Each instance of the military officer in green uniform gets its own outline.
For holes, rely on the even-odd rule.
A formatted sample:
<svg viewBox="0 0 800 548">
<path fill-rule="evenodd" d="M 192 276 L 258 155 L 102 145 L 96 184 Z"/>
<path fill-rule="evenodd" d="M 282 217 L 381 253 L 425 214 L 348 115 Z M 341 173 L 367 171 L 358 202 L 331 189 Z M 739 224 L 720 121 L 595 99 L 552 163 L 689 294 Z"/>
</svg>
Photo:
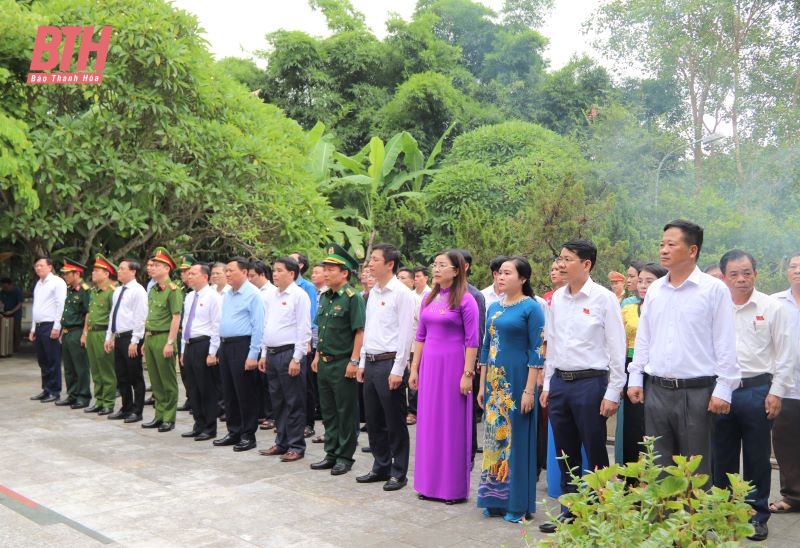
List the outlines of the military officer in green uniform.
<svg viewBox="0 0 800 548">
<path fill-rule="evenodd" d="M 92 272 L 92 279 L 94 286 L 90 291 L 90 302 L 81 337 L 81 343 L 86 347 L 94 388 L 95 403 L 83 411 L 87 413 L 97 413 L 101 415 L 108 415 L 112 413 L 115 404 L 117 385 L 117 380 L 114 365 L 114 354 L 105 352 L 103 347 L 109 320 L 115 284 L 112 278 L 116 278 L 118 267 L 101 254 L 96 254 Z"/>
<path fill-rule="evenodd" d="M 321 295 L 316 318 L 319 335 L 317 351 L 312 363 L 312 370 L 317 373 L 320 409 L 325 430 L 325 458 L 310 465 L 315 470 L 330 469 L 332 475 L 346 474 L 351 468 L 356 445 L 356 410 L 358 398 L 357 375 L 365 321 L 365 302 L 361 294 L 349 285 L 350 274 L 358 268 L 357 261 L 336 243 L 326 246 L 327 256 L 323 261 L 325 281 L 329 289 Z"/>
<path fill-rule="evenodd" d="M 67 286 L 67 295 L 61 321 L 62 329 L 61 333 L 62 353 L 64 376 L 68 394 L 67 398 L 54 402 L 58 406 L 69 406 L 74 409 L 88 408 L 91 397 L 91 384 L 89 367 L 86 350 L 81 343 L 81 337 L 90 301 L 89 286 L 83 282 L 82 276 L 87 267 L 76 261 L 65 259 L 61 271 Z"/>
<path fill-rule="evenodd" d="M 158 247 L 151 258 L 153 262 L 152 275 L 155 282 L 148 293 L 148 313 L 145 325 L 144 353 L 155 403 L 155 415 L 152 421 L 142 424 L 142 428 L 158 428 L 159 433 L 173 430 L 177 411 L 178 389 L 176 370 L 177 347 L 176 343 L 183 302 L 183 294 L 178 284 L 170 280 L 170 272 L 175 268 L 176 264 L 166 249 Z"/>
</svg>

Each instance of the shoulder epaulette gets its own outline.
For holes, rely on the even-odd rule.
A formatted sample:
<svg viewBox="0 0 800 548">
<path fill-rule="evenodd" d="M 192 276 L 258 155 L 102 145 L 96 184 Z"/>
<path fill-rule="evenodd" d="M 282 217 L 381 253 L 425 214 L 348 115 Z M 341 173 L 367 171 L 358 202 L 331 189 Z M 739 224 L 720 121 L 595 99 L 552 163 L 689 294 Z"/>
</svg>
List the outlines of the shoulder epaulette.
<svg viewBox="0 0 800 548">
<path fill-rule="evenodd" d="M 347 297 L 351 298 L 356 295 L 356 291 L 351 287 L 347 287 L 345 290 L 345 293 Z"/>
<path fill-rule="evenodd" d="M 174 291 L 178 289 L 178 287 L 174 282 L 170 282 L 168 285 L 169 288 Z"/>
<path fill-rule="evenodd" d="M 89 284 L 88 284 L 85 282 L 81 282 L 81 285 L 82 289 L 87 290 L 91 289 L 90 288 Z"/>
</svg>

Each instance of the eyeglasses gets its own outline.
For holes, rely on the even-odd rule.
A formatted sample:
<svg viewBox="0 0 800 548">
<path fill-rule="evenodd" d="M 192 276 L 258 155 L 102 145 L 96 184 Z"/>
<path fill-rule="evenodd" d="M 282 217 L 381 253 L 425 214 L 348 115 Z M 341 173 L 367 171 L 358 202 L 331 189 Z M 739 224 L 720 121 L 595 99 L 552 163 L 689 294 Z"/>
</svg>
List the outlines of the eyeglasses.
<svg viewBox="0 0 800 548">
<path fill-rule="evenodd" d="M 575 262 L 579 262 L 580 260 L 579 258 L 575 259 L 570 257 L 562 257 L 560 256 L 555 258 L 555 262 L 558 264 L 567 264 Z"/>
<path fill-rule="evenodd" d="M 449 264 L 441 263 L 434 263 L 429 265 L 430 270 L 442 270 L 448 268 L 457 268 L 454 266 Z"/>
</svg>

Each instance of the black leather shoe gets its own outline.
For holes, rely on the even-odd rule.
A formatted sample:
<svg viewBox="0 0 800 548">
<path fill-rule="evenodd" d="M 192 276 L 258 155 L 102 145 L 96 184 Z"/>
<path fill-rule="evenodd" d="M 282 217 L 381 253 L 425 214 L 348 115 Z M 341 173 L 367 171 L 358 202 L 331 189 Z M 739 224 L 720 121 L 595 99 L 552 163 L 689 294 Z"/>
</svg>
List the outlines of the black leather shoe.
<svg viewBox="0 0 800 548">
<path fill-rule="evenodd" d="M 101 408 L 97 410 L 97 414 L 101 416 L 106 415 L 111 415 L 114 409 L 110 408 Z"/>
<path fill-rule="evenodd" d="M 128 416 L 128 414 L 122 412 L 122 411 L 118 411 L 108 415 L 108 419 L 111 420 L 122 420 Z"/>
<path fill-rule="evenodd" d="M 31 397 L 28 399 L 35 401 L 45 399 L 43 398 L 47 397 L 47 393 L 43 391 L 38 394 Z"/>
<path fill-rule="evenodd" d="M 199 433 L 198 435 L 194 437 L 195 442 L 196 441 L 206 441 L 214 438 L 216 434 L 204 433 Z"/>
<path fill-rule="evenodd" d="M 310 468 L 314 470 L 321 470 L 332 469 L 337 464 L 335 460 L 327 459 L 323 459 L 323 460 L 310 464 Z"/>
<path fill-rule="evenodd" d="M 228 433 L 222 438 L 213 441 L 213 446 L 226 446 L 235 445 L 239 443 L 240 439 L 239 437 Z"/>
<path fill-rule="evenodd" d="M 76 402 L 70 405 L 71 409 L 81 409 L 88 408 L 89 404 L 88 402 L 80 403 L 81 402 Z"/>
<path fill-rule="evenodd" d="M 54 395 L 55 394 L 51 394 L 39 400 L 41 404 L 42 403 L 59 402 L 60 402 L 60 396 Z"/>
<path fill-rule="evenodd" d="M 395 491 L 401 489 L 407 485 L 407 478 L 405 477 L 400 478 L 392 477 L 384 484 L 383 489 L 385 491 Z"/>
<path fill-rule="evenodd" d="M 557 528 L 557 524 L 554 522 L 545 522 L 538 527 L 540 531 L 547 534 L 551 534 L 555 532 Z M 574 520 L 574 516 L 564 513 L 562 513 L 557 516 L 556 521 L 560 523 L 570 523 Z"/>
<path fill-rule="evenodd" d="M 336 476 L 345 474 L 351 470 L 352 465 L 340 463 L 336 463 L 331 469 L 330 474 Z"/>
<path fill-rule="evenodd" d="M 159 433 L 160 432 L 166 432 L 170 431 L 174 429 L 175 423 L 173 422 L 165 421 L 160 424 L 158 428 Z"/>
<path fill-rule="evenodd" d="M 389 480 L 389 476 L 385 474 L 378 474 L 372 471 L 369 472 L 369 473 L 356 477 L 356 483 L 364 483 L 385 482 Z"/>
<path fill-rule="evenodd" d="M 84 413 L 96 413 L 98 412 L 103 408 L 95 404 L 84 409 Z"/>
<path fill-rule="evenodd" d="M 151 429 L 160 427 L 162 425 L 163 421 L 157 419 L 153 419 L 152 421 L 145 423 L 142 424 L 141 427 L 147 429 Z"/>
<path fill-rule="evenodd" d="M 134 413 L 130 413 L 125 417 L 124 422 L 124 423 L 128 424 L 138 422 L 142 420 L 142 416 L 138 414 Z"/>
<path fill-rule="evenodd" d="M 365 446 L 361 448 L 361 451 L 364 453 L 371 453 L 372 451 L 371 447 L 369 446 Z"/>
<path fill-rule="evenodd" d="M 767 539 L 768 535 L 768 530 L 767 523 L 763 522 L 751 521 L 751 526 L 752 524 L 755 530 L 754 534 L 746 538 L 752 541 L 763 541 Z"/>
<path fill-rule="evenodd" d="M 241 452 L 250 450 L 256 448 L 257 444 L 255 438 L 244 438 L 238 443 L 233 446 L 233 451 L 237 452 Z"/>
<path fill-rule="evenodd" d="M 60 400 L 55 403 L 56 406 L 70 406 L 74 404 L 76 400 L 72 400 L 68 398 L 66 399 Z"/>
<path fill-rule="evenodd" d="M 192 409 L 187 398 L 181 406 L 177 407 L 177 411 L 189 411 Z"/>
<path fill-rule="evenodd" d="M 194 430 L 191 431 L 182 433 L 181 436 L 183 438 L 194 438 L 196 437 L 201 433 Z"/>
</svg>

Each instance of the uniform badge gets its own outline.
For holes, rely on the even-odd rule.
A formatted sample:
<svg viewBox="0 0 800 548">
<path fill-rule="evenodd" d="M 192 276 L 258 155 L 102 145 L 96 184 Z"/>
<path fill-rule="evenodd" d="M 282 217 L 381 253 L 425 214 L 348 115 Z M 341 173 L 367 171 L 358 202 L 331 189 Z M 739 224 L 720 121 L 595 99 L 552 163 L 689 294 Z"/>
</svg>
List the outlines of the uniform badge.
<svg viewBox="0 0 800 548">
<path fill-rule="evenodd" d="M 582 310 L 583 314 L 588 315 L 590 315 L 590 310 L 587 308 L 583 308 Z"/>
</svg>

